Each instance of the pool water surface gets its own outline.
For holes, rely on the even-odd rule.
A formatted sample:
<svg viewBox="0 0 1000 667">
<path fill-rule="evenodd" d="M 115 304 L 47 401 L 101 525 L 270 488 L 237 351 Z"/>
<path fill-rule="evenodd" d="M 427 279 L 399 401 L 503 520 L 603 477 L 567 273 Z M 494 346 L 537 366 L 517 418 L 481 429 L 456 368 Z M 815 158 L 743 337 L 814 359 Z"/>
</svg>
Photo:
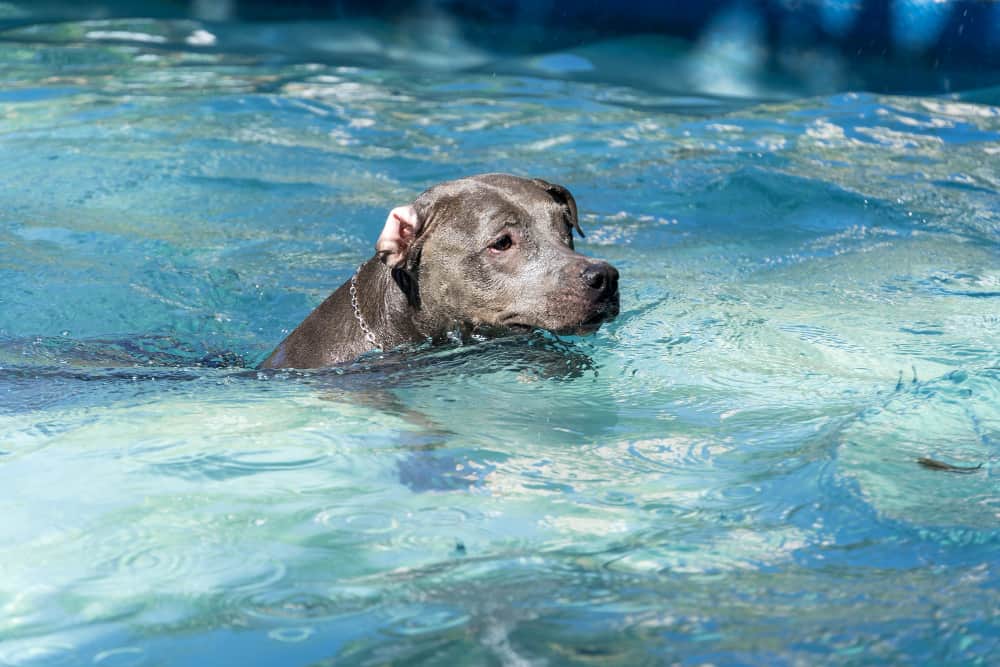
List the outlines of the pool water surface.
<svg viewBox="0 0 1000 667">
<path fill-rule="evenodd" d="M 598 50 L 510 58 L 496 68 L 469 66 L 410 69 L 367 57 L 351 65 L 276 56 L 248 46 L 282 38 L 262 31 L 215 35 L 209 25 L 167 20 L 41 24 L 9 29 L 0 39 L 0 665 L 701 664 L 987 664 L 1000 654 L 1000 104 L 995 90 L 933 98 L 847 93 L 817 97 L 688 95 L 560 73 L 587 69 Z M 544 333 L 373 354 L 340 369 L 259 373 L 253 368 L 314 307 L 369 257 L 386 213 L 437 182 L 488 170 L 536 176 L 568 186 L 580 205 L 584 253 L 611 261 L 621 270 L 622 313 L 593 336 L 561 339 Z M 341 27 L 336 35 L 345 52 L 371 54 L 379 34 Z M 921 457 L 981 469 L 959 475 L 919 465 Z"/>
</svg>

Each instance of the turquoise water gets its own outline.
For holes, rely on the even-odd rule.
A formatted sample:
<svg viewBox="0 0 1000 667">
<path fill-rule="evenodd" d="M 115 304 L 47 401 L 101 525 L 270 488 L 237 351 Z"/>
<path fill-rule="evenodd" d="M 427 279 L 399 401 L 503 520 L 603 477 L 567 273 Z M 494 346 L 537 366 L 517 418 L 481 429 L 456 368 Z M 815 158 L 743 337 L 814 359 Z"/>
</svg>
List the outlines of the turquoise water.
<svg viewBox="0 0 1000 667">
<path fill-rule="evenodd" d="M 971 664 L 995 662 L 1000 652 L 1000 113 L 996 90 L 936 99 L 852 93 L 803 99 L 772 88 L 687 95 L 637 81 L 635 67 L 616 78 L 601 63 L 642 61 L 642 42 L 497 61 L 470 50 L 414 70 L 419 45 L 399 45 L 381 61 L 382 35 L 370 26 L 327 26 L 347 66 L 267 51 L 267 45 L 303 39 L 295 26 L 215 33 L 190 21 L 46 24 L 7 30 L 0 40 L 0 665 L 683 664 Z M 385 213 L 435 182 L 484 171 L 509 171 L 566 184 L 580 203 L 584 252 L 611 261 L 622 271 L 622 314 L 593 337 L 560 339 L 542 335 L 373 355 L 339 371 L 259 373 L 252 366 L 371 253 Z M 963 475 L 922 468 L 920 456 L 982 469 Z"/>
</svg>

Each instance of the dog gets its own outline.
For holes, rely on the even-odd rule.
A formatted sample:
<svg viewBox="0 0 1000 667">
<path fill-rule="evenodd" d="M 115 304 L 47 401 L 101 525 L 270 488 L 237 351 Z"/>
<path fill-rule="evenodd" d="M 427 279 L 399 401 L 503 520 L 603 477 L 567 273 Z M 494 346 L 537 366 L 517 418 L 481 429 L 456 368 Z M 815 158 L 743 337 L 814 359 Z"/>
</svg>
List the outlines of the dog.
<svg viewBox="0 0 1000 667">
<path fill-rule="evenodd" d="M 611 264 L 581 255 L 574 250 L 573 231 L 582 236 L 575 199 L 565 187 L 537 179 L 493 172 L 446 182 L 427 189 L 410 204 L 392 209 L 376 244 L 376 254 L 314 310 L 258 367 L 263 369 L 328 367 L 350 361 L 369 351 L 429 340 L 442 341 L 455 336 L 491 336 L 542 329 L 559 334 L 589 334 L 619 313 L 619 273 Z"/>
</svg>

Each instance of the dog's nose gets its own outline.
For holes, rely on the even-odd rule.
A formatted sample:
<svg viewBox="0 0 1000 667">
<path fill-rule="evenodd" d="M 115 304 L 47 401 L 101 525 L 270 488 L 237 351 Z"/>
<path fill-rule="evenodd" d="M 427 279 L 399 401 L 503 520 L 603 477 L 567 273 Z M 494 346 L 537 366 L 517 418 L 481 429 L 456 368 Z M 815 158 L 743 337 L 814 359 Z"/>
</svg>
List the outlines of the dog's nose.
<svg viewBox="0 0 1000 667">
<path fill-rule="evenodd" d="M 619 275 L 617 270 L 609 264 L 601 262 L 587 264 L 581 273 L 581 277 L 585 285 L 596 292 L 596 298 L 605 298 L 610 296 L 617 292 Z"/>
</svg>

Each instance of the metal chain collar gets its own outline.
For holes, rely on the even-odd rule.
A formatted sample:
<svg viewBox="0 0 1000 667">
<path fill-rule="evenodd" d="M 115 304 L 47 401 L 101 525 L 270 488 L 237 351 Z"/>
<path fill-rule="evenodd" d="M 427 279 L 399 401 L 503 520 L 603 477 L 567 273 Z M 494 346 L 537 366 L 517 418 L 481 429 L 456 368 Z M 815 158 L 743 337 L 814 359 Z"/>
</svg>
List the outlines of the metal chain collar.
<svg viewBox="0 0 1000 667">
<path fill-rule="evenodd" d="M 369 344 L 378 349 L 380 347 L 374 333 L 365 321 L 361 313 L 357 296 L 356 281 L 362 266 L 359 266 L 351 278 L 349 289 L 351 303 L 355 317 L 365 337 Z"/>
</svg>

